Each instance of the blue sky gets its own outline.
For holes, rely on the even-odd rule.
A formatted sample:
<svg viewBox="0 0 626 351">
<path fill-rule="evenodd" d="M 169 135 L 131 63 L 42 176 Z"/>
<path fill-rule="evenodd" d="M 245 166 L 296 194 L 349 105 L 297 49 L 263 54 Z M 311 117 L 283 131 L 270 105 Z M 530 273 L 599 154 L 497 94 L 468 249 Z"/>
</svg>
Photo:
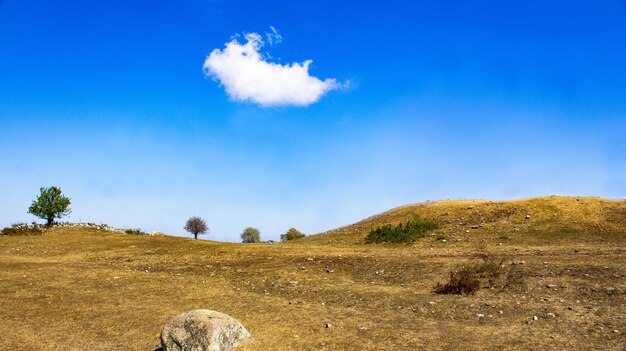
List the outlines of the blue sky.
<svg viewBox="0 0 626 351">
<path fill-rule="evenodd" d="M 437 1 L 330 1 L 302 2 L 207 0 L 173 1 L 58 1 L 0 0 L 0 226 L 36 219 L 25 212 L 41 186 L 58 185 L 72 200 L 72 219 L 186 235 L 182 228 L 187 217 L 198 214 L 206 219 L 213 232 L 206 238 L 235 241 L 246 226 L 257 226 L 265 239 L 276 239 L 291 226 L 310 234 L 343 225 L 405 203 L 452 198 L 506 199 L 557 194 L 626 198 L 626 2 L 622 1 Z M 203 67 L 212 53 L 225 55 L 227 42 L 245 46 L 249 33 L 258 33 L 263 40 L 256 66 L 282 72 L 313 59 L 300 85 L 287 73 L 277 80 L 258 78 L 225 57 L 226 66 Z M 337 82 L 300 104 L 282 100 L 328 78 Z M 260 103 L 263 94 L 279 91 L 270 104 Z M 282 39 L 270 43 L 266 35 L 274 27 Z M 228 79 L 254 83 L 235 85 Z"/>
</svg>

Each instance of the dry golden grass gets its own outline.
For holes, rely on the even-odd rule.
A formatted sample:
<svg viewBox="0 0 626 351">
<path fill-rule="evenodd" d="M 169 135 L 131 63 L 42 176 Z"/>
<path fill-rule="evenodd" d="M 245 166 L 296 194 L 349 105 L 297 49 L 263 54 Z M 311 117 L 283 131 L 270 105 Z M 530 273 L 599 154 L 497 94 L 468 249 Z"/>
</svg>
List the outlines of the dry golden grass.
<svg viewBox="0 0 626 351">
<path fill-rule="evenodd" d="M 163 236 L 148 237 L 115 234 L 83 229 L 53 229 L 40 236 L 0 236 L 0 350 L 157 350 L 160 329 L 169 318 L 188 309 L 205 308 L 226 312 L 243 322 L 255 339 L 241 350 L 326 350 L 503 349 L 622 350 L 626 344 L 626 262 L 624 255 L 626 232 L 626 202 L 592 198 L 551 197 L 507 202 L 475 201 L 446 201 L 404 206 L 347 227 L 286 244 L 230 244 Z M 433 294 L 434 285 L 447 279 L 449 271 L 485 252 L 505 259 L 505 265 L 516 262 L 522 278 L 505 288 L 483 289 L 470 296 Z M 410 245 L 363 244 L 364 237 L 373 226 L 407 220 L 416 212 L 441 224 L 436 233 Z"/>
</svg>

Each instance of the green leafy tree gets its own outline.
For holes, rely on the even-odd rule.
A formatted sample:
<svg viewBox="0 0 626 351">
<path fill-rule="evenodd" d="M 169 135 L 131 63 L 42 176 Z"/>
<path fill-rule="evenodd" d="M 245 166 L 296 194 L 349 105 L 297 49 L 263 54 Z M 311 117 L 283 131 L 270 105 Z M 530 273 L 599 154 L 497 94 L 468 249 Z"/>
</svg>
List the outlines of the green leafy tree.
<svg viewBox="0 0 626 351">
<path fill-rule="evenodd" d="M 261 241 L 260 235 L 260 231 L 256 228 L 252 227 L 248 227 L 244 229 L 244 230 L 241 234 L 241 238 L 243 243 L 257 243 Z"/>
<path fill-rule="evenodd" d="M 206 223 L 201 217 L 197 216 L 193 216 L 188 219 L 184 228 L 187 231 L 193 234 L 195 239 L 198 239 L 198 235 L 201 234 L 205 234 L 209 232 L 209 228 Z"/>
<path fill-rule="evenodd" d="M 71 213 L 69 206 L 71 203 L 70 199 L 64 196 L 60 188 L 53 186 L 48 188 L 40 187 L 40 195 L 32 203 L 27 212 L 47 221 L 46 225 L 50 226 L 54 224 L 54 219 L 63 217 Z"/>
<path fill-rule="evenodd" d="M 281 234 L 281 241 L 285 242 L 286 241 L 293 240 L 304 237 L 306 235 L 294 228 L 290 228 L 285 234 Z"/>
</svg>

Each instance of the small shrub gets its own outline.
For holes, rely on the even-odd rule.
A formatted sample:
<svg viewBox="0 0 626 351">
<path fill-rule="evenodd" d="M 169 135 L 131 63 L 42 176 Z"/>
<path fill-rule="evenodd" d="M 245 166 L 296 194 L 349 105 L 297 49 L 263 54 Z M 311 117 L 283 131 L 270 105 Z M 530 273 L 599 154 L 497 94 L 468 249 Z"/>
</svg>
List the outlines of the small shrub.
<svg viewBox="0 0 626 351">
<path fill-rule="evenodd" d="M 444 284 L 439 283 L 435 285 L 434 292 L 438 294 L 456 294 L 467 295 L 472 294 L 482 286 L 501 289 L 508 288 L 515 286 L 523 286 L 523 282 L 524 272 L 516 264 L 504 265 L 505 259 L 489 254 L 476 255 L 477 260 L 467 266 L 463 266 L 454 271 L 450 272 L 449 280 Z"/>
<path fill-rule="evenodd" d="M 413 219 L 404 224 L 401 223 L 394 227 L 388 224 L 374 229 L 370 231 L 366 238 L 366 243 L 380 243 L 384 242 L 397 243 L 411 243 L 425 236 L 427 232 L 438 228 L 438 225 L 434 222 L 424 219 L 423 219 L 416 215 Z"/>
<path fill-rule="evenodd" d="M 479 261 L 474 264 L 473 269 L 478 277 L 482 279 L 486 279 L 488 283 L 488 286 L 492 287 L 498 285 L 500 278 L 506 273 L 503 264 L 505 259 L 500 259 L 490 254 L 480 254 L 476 256 L 478 257 Z"/>
<path fill-rule="evenodd" d="M 124 231 L 126 234 L 133 235 L 148 235 L 148 233 L 142 231 L 142 230 L 138 228 L 135 228 L 131 229 L 127 229 Z"/>
<path fill-rule="evenodd" d="M 437 233 L 435 236 L 435 240 L 439 241 L 446 240 L 445 234 L 444 236 L 442 233 Z"/>
<path fill-rule="evenodd" d="M 480 280 L 476 277 L 474 272 L 471 267 L 463 267 L 457 271 L 450 272 L 449 280 L 447 283 L 443 284 L 438 283 L 434 289 L 437 294 L 450 294 L 469 295 L 474 293 L 480 289 Z"/>
<path fill-rule="evenodd" d="M 6 227 L 0 231 L 0 235 L 13 236 L 29 236 L 42 235 L 43 231 L 40 225 L 36 224 L 36 223 L 31 225 L 23 223 L 13 224 L 11 227 Z"/>
<path fill-rule="evenodd" d="M 293 240 L 305 237 L 305 236 L 306 235 L 294 228 L 290 228 L 285 234 L 281 234 L 280 238 L 282 242 Z"/>
</svg>

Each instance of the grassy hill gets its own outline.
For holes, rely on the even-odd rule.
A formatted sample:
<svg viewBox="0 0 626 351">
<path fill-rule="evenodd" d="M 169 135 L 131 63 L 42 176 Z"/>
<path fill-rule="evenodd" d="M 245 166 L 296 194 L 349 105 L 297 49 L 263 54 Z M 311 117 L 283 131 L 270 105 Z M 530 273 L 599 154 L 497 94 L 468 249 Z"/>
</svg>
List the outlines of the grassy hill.
<svg viewBox="0 0 626 351">
<path fill-rule="evenodd" d="M 509 201 L 465 200 L 447 200 L 405 205 L 371 217 L 354 224 L 339 228 L 308 238 L 308 242 L 337 244 L 341 243 L 364 243 L 365 237 L 370 230 L 385 224 L 395 224 L 408 221 L 416 214 L 439 223 L 441 229 L 436 232 L 452 239 L 474 238 L 489 239 L 497 238 L 501 234 L 511 240 L 522 236 L 525 242 L 540 240 L 536 243 L 548 241 L 568 240 L 579 234 L 584 234 L 583 240 L 623 240 L 622 236 L 626 227 L 626 201 L 587 197 L 567 197 L 551 196 L 537 198 Z"/>
<path fill-rule="evenodd" d="M 505 202 L 479 201 L 441 201 L 399 207 L 355 224 L 285 244 L 232 244 L 164 236 L 137 236 L 80 228 L 55 228 L 39 236 L 0 236 L 0 350 L 157 350 L 160 328 L 174 315 L 194 308 L 208 308 L 225 312 L 240 320 L 252 334 L 255 341 L 241 350 L 271 350 L 560 349 L 591 349 L 622 350 L 626 342 L 626 257 L 626 202 L 593 198 L 551 197 Z M 447 279 L 449 272 L 478 260 L 486 254 L 507 269 L 515 268 L 515 278 L 507 286 L 483 282 L 477 294 L 467 296 L 434 294 L 434 285 Z M 440 224 L 439 230 L 411 245 L 366 244 L 362 241 L 371 228 L 387 223 L 393 224 L 409 219 L 415 212 Z"/>
</svg>

